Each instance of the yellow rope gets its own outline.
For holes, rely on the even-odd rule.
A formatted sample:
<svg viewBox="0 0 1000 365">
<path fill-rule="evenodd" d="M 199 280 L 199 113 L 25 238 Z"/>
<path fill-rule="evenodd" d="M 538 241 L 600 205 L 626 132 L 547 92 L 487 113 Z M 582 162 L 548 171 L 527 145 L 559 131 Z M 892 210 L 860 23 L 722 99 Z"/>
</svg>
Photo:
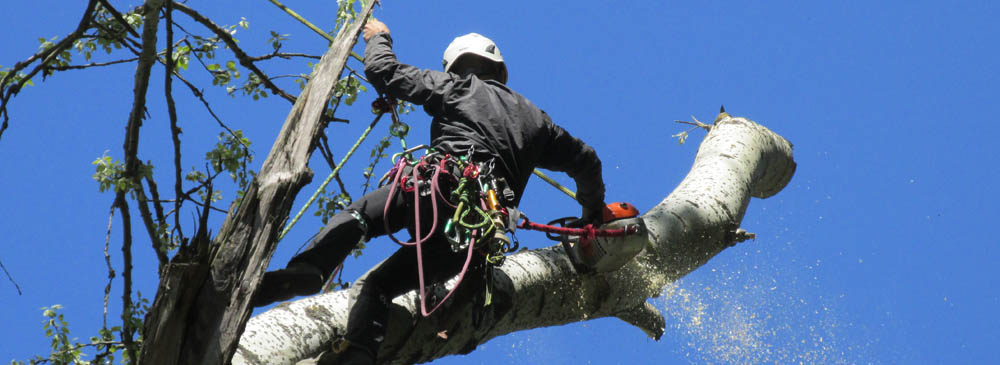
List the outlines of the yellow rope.
<svg viewBox="0 0 1000 365">
<path fill-rule="evenodd" d="M 551 185 L 556 188 L 570 197 L 574 200 L 576 200 L 576 194 L 571 190 L 560 184 L 543 173 L 539 169 L 534 169 L 533 173 Z"/>
</svg>

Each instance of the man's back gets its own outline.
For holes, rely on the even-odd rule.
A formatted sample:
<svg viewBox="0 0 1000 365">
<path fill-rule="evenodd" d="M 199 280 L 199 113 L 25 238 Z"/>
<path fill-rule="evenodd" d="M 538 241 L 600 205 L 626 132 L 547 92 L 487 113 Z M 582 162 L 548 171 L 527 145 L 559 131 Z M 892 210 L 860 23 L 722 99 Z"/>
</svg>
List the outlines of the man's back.
<svg viewBox="0 0 1000 365">
<path fill-rule="evenodd" d="M 422 105 L 433 118 L 431 126 L 431 145 L 444 152 L 462 155 L 473 149 L 473 158 L 484 161 L 492 158 L 513 188 L 519 201 L 532 170 L 537 167 L 566 172 L 578 182 L 578 199 L 584 206 L 603 204 L 603 186 L 600 161 L 593 149 L 555 125 L 547 115 L 524 97 L 501 83 L 493 80 L 484 81 L 471 74 L 463 76 L 452 73 L 421 69 L 398 62 L 391 49 L 392 42 L 388 34 L 383 33 L 370 38 L 365 54 L 365 73 L 376 88 L 392 97 Z"/>
</svg>

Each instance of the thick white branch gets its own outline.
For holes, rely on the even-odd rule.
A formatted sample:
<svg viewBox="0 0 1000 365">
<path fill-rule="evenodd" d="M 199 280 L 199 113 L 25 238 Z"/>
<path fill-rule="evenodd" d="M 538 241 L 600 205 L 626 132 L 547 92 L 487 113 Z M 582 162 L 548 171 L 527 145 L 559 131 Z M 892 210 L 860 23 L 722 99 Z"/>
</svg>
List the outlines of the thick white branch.
<svg viewBox="0 0 1000 365">
<path fill-rule="evenodd" d="M 795 171 L 791 144 L 766 128 L 743 118 L 725 117 L 715 124 L 700 146 L 691 171 L 669 196 L 643 216 L 648 228 L 649 245 L 633 262 L 612 273 L 593 275 L 578 275 L 559 246 L 515 253 L 496 271 L 497 285 L 494 295 L 494 304 L 484 309 L 474 300 L 481 289 L 476 285 L 463 285 L 460 290 L 469 290 L 467 295 L 456 294 L 443 310 L 428 318 L 420 318 L 414 292 L 395 299 L 386 340 L 379 352 L 379 362 L 406 363 L 423 362 L 451 354 L 468 353 L 491 338 L 516 331 L 612 316 L 620 318 L 657 338 L 663 331 L 663 318 L 645 300 L 656 295 L 668 284 L 684 276 L 737 241 L 736 231 L 752 196 L 764 198 L 774 195 L 786 186 Z M 318 356 L 330 349 L 331 343 L 345 333 L 347 312 L 351 299 L 350 290 L 320 295 L 280 305 L 251 319 L 241 340 L 239 349 L 233 360 L 235 364 L 288 364 Z"/>
</svg>

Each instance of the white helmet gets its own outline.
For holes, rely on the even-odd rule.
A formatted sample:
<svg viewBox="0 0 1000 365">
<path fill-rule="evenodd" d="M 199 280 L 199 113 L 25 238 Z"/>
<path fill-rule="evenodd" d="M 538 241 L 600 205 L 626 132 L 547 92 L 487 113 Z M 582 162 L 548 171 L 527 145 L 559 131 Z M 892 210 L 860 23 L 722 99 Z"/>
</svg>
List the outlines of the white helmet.
<svg viewBox="0 0 1000 365">
<path fill-rule="evenodd" d="M 445 72 L 450 72 L 452 67 L 460 56 L 468 54 L 473 54 L 484 58 L 499 64 L 499 70 L 498 81 L 505 84 L 507 80 L 507 70 L 500 52 L 494 42 L 488 38 L 476 33 L 470 33 L 454 39 L 445 50 L 443 58 L 443 64 Z"/>
</svg>

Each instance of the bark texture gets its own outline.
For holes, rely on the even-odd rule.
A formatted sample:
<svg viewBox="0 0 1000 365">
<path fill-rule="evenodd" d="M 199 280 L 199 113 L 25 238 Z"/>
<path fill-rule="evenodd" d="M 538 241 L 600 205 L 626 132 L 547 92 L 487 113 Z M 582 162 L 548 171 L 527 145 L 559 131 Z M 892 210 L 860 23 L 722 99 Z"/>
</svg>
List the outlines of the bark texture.
<svg viewBox="0 0 1000 365">
<path fill-rule="evenodd" d="M 779 192 L 791 179 L 795 170 L 791 143 L 766 128 L 746 119 L 721 115 L 700 146 L 692 168 L 680 185 L 659 204 L 642 216 L 648 227 L 649 245 L 631 263 L 614 272 L 594 275 L 577 275 L 559 246 L 521 252 L 510 256 L 495 273 L 498 282 L 492 305 L 483 309 L 477 300 L 481 292 L 477 285 L 463 285 L 446 307 L 428 318 L 420 318 L 415 291 L 394 299 L 386 340 L 378 355 L 379 362 L 388 363 L 424 362 L 452 354 L 467 353 L 494 337 L 522 330 L 614 316 L 640 328 L 656 339 L 664 332 L 664 319 L 647 300 L 658 295 L 666 285 L 684 276 L 739 240 L 738 228 L 751 197 L 766 198 Z M 234 364 L 292 364 L 303 360 L 322 363 L 331 358 L 331 345 L 344 334 L 353 289 L 319 295 L 280 305 L 250 320 L 233 360 Z"/>
<path fill-rule="evenodd" d="M 210 245 L 203 225 L 189 251 L 179 252 L 165 270 L 157 295 L 145 324 L 146 339 L 140 362 L 154 364 L 227 364 L 235 351 L 240 336 L 251 313 L 250 301 L 273 254 L 278 234 L 287 219 L 296 195 L 311 179 L 313 175 L 307 164 L 321 130 L 325 127 L 321 117 L 365 21 L 371 13 L 374 2 L 369 2 L 358 16 L 357 21 L 343 28 L 335 41 L 314 70 L 306 87 L 298 97 L 257 177 L 241 200 L 232 206 L 218 234 Z"/>
</svg>

